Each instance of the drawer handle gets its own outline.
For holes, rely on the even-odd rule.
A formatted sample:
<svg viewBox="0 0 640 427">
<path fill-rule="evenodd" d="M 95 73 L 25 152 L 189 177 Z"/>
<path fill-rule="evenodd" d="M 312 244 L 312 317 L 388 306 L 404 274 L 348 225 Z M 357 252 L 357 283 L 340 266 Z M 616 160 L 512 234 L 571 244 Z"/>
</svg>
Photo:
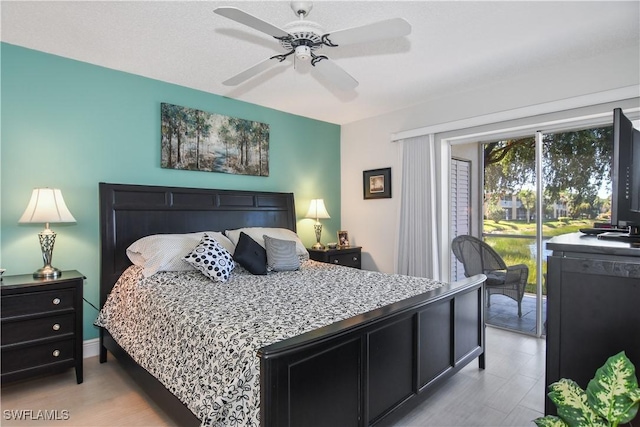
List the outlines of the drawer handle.
<svg viewBox="0 0 640 427">
<path fill-rule="evenodd" d="M 60 351 L 58 350 L 54 350 L 52 354 L 55 357 L 59 357 L 60 355 Z"/>
<path fill-rule="evenodd" d="M 52 302 L 55 305 L 59 305 L 61 301 L 59 298 L 54 298 Z"/>
<path fill-rule="evenodd" d="M 354 256 L 353 259 L 353 261 L 357 261 L 358 259 L 358 257 Z"/>
<path fill-rule="evenodd" d="M 334 260 L 335 265 L 336 264 L 339 264 L 339 261 L 338 260 Z"/>
<path fill-rule="evenodd" d="M 60 330 L 60 324 L 57 323 L 53 325 L 52 328 L 55 332 L 56 331 Z"/>
</svg>

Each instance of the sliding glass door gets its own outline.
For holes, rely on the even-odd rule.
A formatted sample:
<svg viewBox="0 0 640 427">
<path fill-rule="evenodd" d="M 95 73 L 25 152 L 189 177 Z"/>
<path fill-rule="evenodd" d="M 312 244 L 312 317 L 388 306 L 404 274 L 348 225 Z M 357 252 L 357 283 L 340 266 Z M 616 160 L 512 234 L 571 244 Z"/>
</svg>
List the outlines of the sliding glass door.
<svg viewBox="0 0 640 427">
<path fill-rule="evenodd" d="M 468 233 L 478 236 L 499 254 L 507 266 L 525 266 L 528 271 L 522 292 L 504 292 L 498 287 L 489 286 L 486 320 L 488 324 L 539 336 L 545 334 L 544 323 L 546 316 L 546 259 L 549 254 L 545 247 L 546 241 L 556 235 L 577 232 L 580 228 L 593 227 L 595 223 L 605 223 L 609 220 L 610 200 L 611 127 L 597 128 L 531 135 L 516 138 L 476 143 L 481 183 L 477 205 L 470 208 L 477 214 L 479 226 Z M 452 228 L 453 236 L 461 234 Z M 456 266 L 455 257 L 451 265 Z"/>
<path fill-rule="evenodd" d="M 538 334 L 538 287 L 544 284 L 538 277 L 538 226 L 539 220 L 536 208 L 539 204 L 537 191 L 536 140 L 535 135 L 487 142 L 482 144 L 483 180 L 483 217 L 481 233 L 481 239 L 497 252 L 509 269 L 504 283 L 488 283 L 486 317 L 487 324 L 531 334 Z M 510 275 L 510 270 L 519 273 Z"/>
</svg>

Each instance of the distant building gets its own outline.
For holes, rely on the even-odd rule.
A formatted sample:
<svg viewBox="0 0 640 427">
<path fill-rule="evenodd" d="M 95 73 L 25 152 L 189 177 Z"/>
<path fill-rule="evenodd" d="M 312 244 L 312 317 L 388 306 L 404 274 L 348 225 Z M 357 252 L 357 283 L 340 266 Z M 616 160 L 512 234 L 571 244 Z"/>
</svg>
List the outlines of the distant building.
<svg viewBox="0 0 640 427">
<path fill-rule="evenodd" d="M 501 196 L 500 206 L 504 211 L 504 220 L 518 220 L 527 221 L 527 210 L 523 207 L 522 203 L 515 194 Z M 567 202 L 563 201 L 556 201 L 552 207 L 552 219 L 556 219 L 568 216 Z M 534 218 L 535 212 L 533 211 L 529 214 Z M 550 210 L 546 209 L 547 213 Z M 485 213 L 486 211 L 486 205 L 485 207 Z"/>
</svg>

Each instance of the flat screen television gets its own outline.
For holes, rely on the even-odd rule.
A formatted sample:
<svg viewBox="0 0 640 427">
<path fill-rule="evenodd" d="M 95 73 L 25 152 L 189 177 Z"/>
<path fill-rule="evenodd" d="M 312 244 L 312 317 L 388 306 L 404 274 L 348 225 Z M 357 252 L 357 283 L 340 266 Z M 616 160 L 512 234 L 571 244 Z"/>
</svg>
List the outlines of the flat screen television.
<svg viewBox="0 0 640 427">
<path fill-rule="evenodd" d="M 625 116 L 620 108 L 615 108 L 613 114 L 613 144 L 612 179 L 611 220 L 612 225 L 622 229 L 628 229 L 631 235 L 640 235 L 640 131 L 634 128 L 631 121 Z"/>
</svg>

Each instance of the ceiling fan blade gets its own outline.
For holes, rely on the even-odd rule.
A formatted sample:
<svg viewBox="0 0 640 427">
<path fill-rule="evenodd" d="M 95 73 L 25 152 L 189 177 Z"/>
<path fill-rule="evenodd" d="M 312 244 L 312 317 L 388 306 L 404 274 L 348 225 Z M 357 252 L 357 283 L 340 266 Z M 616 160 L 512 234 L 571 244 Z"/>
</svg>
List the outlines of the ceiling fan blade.
<svg viewBox="0 0 640 427">
<path fill-rule="evenodd" d="M 314 62 L 314 68 L 337 87 L 344 90 L 353 90 L 358 86 L 359 82 L 334 62 L 325 57 L 322 59 Z"/>
<path fill-rule="evenodd" d="M 224 86 L 236 86 L 266 70 L 281 61 L 275 57 L 270 58 L 266 59 L 228 79 L 222 82 Z"/>
<path fill-rule="evenodd" d="M 219 7 L 214 10 L 215 13 L 262 32 L 274 37 L 290 37 L 290 34 L 283 30 L 271 24 L 245 12 L 235 7 Z"/>
<path fill-rule="evenodd" d="M 324 35 L 323 40 L 328 46 L 336 46 L 375 41 L 405 36 L 411 33 L 411 25 L 405 20 L 401 18 L 392 18 L 394 19 L 385 20 L 374 23 L 352 28 L 335 31 Z"/>
</svg>

